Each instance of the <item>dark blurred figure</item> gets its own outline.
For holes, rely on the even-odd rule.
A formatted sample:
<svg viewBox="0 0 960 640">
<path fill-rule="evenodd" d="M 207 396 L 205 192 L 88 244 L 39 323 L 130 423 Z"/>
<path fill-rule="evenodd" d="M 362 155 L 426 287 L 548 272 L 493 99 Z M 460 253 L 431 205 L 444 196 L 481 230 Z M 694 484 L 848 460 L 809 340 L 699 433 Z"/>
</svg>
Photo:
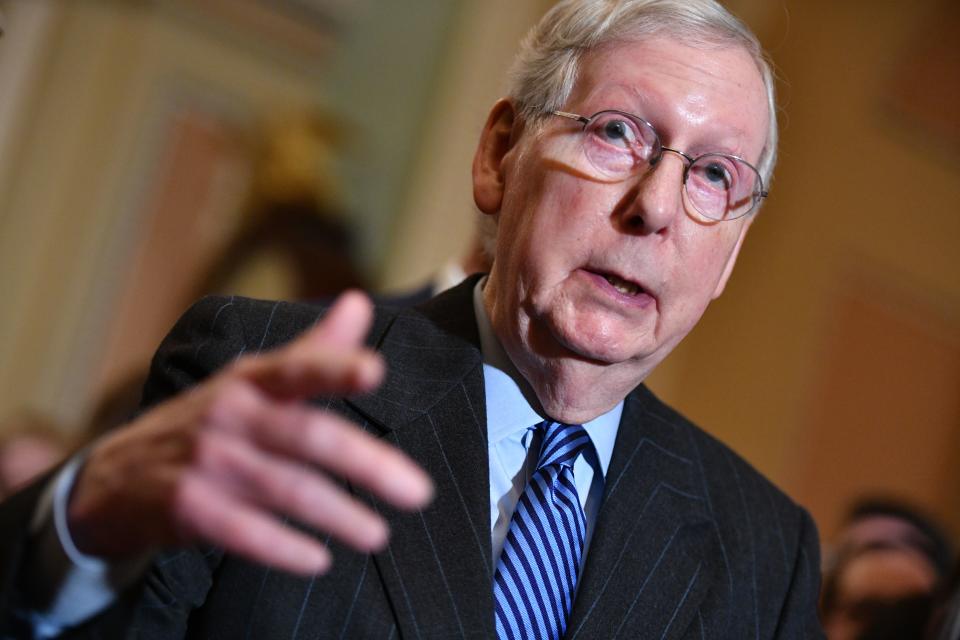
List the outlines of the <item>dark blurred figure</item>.
<svg viewBox="0 0 960 640">
<path fill-rule="evenodd" d="M 960 561 L 955 566 L 952 577 L 944 589 L 934 610 L 933 617 L 929 626 L 929 640 L 960 640 Z"/>
<path fill-rule="evenodd" d="M 368 289 L 366 278 L 356 265 L 353 234 L 347 221 L 351 218 L 340 206 L 339 181 L 335 168 L 339 147 L 340 132 L 346 125 L 326 113 L 310 112 L 279 114 L 263 124 L 255 142 L 257 150 L 250 191 L 240 226 L 205 274 L 199 278 L 193 298 L 215 293 L 302 300 L 330 299 L 348 288 Z M 275 276 L 271 282 L 256 284 L 258 270 L 264 275 L 264 269 Z"/>
<path fill-rule="evenodd" d="M 828 640 L 924 640 L 936 597 L 946 582 L 952 566 L 953 551 L 941 527 L 929 517 L 910 505 L 891 499 L 865 499 L 854 504 L 836 543 L 832 559 L 825 570 L 821 600 L 821 616 Z"/>
<path fill-rule="evenodd" d="M 33 412 L 22 412 L 0 422 L 0 500 L 9 495 L 58 463 L 71 451 L 67 439 L 52 420 Z"/>
<path fill-rule="evenodd" d="M 335 214 L 326 212 L 315 200 L 304 198 L 264 203 L 226 247 L 222 255 L 200 284 L 199 295 L 214 293 L 236 293 L 235 278 L 242 269 L 260 257 L 269 257 L 283 265 L 288 275 L 290 291 L 285 292 L 289 298 L 304 300 L 331 298 L 349 288 L 366 288 L 366 282 L 354 265 L 352 255 L 352 237 L 347 227 Z"/>
</svg>

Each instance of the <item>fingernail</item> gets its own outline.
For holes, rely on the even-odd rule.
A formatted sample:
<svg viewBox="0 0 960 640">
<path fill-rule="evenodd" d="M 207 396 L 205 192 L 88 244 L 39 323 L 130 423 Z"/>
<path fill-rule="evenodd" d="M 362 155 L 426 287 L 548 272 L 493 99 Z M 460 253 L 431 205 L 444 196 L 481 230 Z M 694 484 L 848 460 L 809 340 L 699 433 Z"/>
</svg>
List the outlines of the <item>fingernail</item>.
<svg viewBox="0 0 960 640">
<path fill-rule="evenodd" d="M 355 380 L 357 385 L 363 388 L 370 388 L 374 387 L 380 383 L 385 373 L 385 367 L 383 361 L 379 356 L 372 354 L 363 354 L 358 360 L 355 372 Z"/>
<path fill-rule="evenodd" d="M 330 568 L 332 564 L 332 557 L 328 550 L 318 549 L 317 550 L 308 552 L 308 557 L 305 559 L 307 564 L 310 565 L 312 573 L 317 574 L 322 574 L 327 572 Z"/>
<path fill-rule="evenodd" d="M 379 551 L 386 547 L 389 540 L 389 529 L 383 521 L 379 520 L 370 526 L 368 541 L 369 547 L 371 551 Z"/>
<path fill-rule="evenodd" d="M 434 495 L 434 485 L 428 475 L 418 469 L 412 472 L 401 473 L 396 476 L 395 493 L 397 501 L 408 508 L 415 509 L 425 507 L 432 499 Z"/>
</svg>

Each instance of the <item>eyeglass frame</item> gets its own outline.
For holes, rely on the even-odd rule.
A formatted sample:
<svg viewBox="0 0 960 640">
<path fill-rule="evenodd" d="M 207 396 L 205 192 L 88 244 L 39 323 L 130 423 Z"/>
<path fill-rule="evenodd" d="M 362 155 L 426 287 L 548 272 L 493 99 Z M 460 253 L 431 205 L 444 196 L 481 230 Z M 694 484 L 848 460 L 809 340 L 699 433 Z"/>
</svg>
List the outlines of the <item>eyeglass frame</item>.
<svg viewBox="0 0 960 640">
<path fill-rule="evenodd" d="M 659 134 L 650 122 L 640 116 L 616 109 L 603 109 L 588 117 L 580 114 L 558 110 L 546 111 L 547 115 L 552 115 L 561 117 L 581 123 L 585 132 L 587 126 L 601 114 L 614 113 L 636 120 L 646 126 L 654 135 L 660 150 L 657 159 L 648 163 L 651 168 L 655 167 L 663 157 L 663 152 L 671 152 L 678 155 L 686 161 L 681 185 L 685 194 L 689 171 L 693 164 L 705 156 L 718 156 L 730 158 L 744 164 L 754 171 L 758 181 L 760 189 L 753 194 L 753 201 L 750 207 L 737 216 L 728 218 L 713 218 L 704 213 L 694 205 L 699 214 L 712 221 L 717 222 L 731 221 L 747 216 L 756 210 L 761 200 L 769 195 L 769 191 L 764 188 L 763 177 L 758 168 L 744 158 L 731 154 L 720 152 L 709 152 L 693 157 L 682 151 L 663 145 Z"/>
</svg>

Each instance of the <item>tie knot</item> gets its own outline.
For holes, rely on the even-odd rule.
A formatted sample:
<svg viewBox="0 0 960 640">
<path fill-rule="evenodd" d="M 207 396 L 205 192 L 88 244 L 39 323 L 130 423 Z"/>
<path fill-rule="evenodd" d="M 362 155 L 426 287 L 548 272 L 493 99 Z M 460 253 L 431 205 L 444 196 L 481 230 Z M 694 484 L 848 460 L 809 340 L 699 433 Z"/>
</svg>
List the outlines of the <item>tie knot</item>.
<svg viewBox="0 0 960 640">
<path fill-rule="evenodd" d="M 583 427 L 578 424 L 571 425 L 549 421 L 544 421 L 537 427 L 543 432 L 543 436 L 537 468 L 541 468 L 550 465 L 560 465 L 571 467 L 576 458 L 590 442 L 589 436 Z"/>
</svg>

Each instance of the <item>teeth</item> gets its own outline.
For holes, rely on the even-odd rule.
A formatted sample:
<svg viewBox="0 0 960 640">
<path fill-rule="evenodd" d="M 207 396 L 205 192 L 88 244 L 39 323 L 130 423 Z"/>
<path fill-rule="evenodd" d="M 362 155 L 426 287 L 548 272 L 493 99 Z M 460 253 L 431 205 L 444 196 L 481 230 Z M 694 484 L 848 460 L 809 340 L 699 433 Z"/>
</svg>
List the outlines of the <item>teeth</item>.
<svg viewBox="0 0 960 640">
<path fill-rule="evenodd" d="M 626 295 L 637 295 L 642 289 L 633 283 L 628 282 L 614 275 L 605 275 L 605 279 L 616 289 L 620 292 Z"/>
</svg>

